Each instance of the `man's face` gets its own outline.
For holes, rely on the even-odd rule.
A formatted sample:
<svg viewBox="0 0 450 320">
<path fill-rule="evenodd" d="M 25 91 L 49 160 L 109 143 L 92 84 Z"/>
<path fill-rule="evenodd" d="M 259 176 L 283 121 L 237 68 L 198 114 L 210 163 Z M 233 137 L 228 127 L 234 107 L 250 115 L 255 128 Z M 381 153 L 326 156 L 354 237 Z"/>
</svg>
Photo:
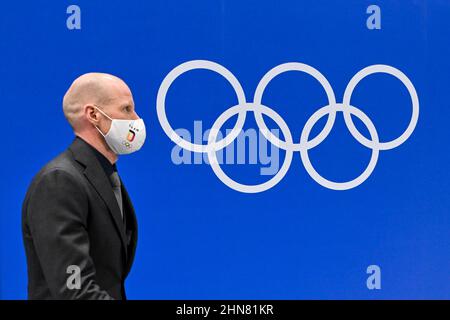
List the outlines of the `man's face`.
<svg viewBox="0 0 450 320">
<path fill-rule="evenodd" d="M 111 118 L 114 119 L 124 119 L 129 120 L 131 119 L 136 120 L 140 118 L 135 111 L 134 101 L 130 89 L 123 83 L 118 83 L 111 86 L 110 90 L 111 90 L 109 97 L 108 102 L 98 107 Z M 105 134 L 109 131 L 111 124 L 111 120 L 99 112 L 99 127 L 101 131 Z"/>
</svg>

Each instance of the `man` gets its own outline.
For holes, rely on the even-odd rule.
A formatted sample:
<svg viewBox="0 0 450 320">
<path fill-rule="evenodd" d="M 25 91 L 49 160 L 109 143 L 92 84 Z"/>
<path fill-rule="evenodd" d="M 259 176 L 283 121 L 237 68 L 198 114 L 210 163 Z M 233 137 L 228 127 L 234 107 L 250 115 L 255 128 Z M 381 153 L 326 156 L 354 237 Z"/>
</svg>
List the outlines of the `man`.
<svg viewBox="0 0 450 320">
<path fill-rule="evenodd" d="M 28 267 L 28 299 L 125 299 L 124 282 L 130 270 L 134 257 L 137 240 L 137 224 L 131 200 L 117 172 L 116 163 L 119 154 L 126 154 L 139 150 L 145 141 L 146 134 L 144 122 L 136 115 L 131 91 L 122 80 L 112 75 L 99 73 L 88 73 L 76 79 L 66 93 L 63 100 L 63 111 L 76 136 L 70 147 L 42 168 L 32 181 L 24 200 L 22 211 L 22 227 Z"/>
</svg>

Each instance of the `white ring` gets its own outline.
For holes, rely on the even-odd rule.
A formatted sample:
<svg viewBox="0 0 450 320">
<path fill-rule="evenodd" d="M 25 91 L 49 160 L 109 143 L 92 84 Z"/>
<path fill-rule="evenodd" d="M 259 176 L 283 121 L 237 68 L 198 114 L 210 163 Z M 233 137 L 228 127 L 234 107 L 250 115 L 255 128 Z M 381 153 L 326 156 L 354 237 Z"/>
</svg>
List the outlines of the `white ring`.
<svg viewBox="0 0 450 320">
<path fill-rule="evenodd" d="M 249 185 L 238 183 L 227 176 L 220 166 L 217 160 L 216 150 L 210 148 L 208 152 L 208 160 L 215 174 L 224 184 L 233 189 L 245 193 L 255 193 L 262 192 L 271 188 L 277 184 L 286 174 L 292 162 L 293 150 L 286 150 L 285 158 L 281 168 L 271 179 L 263 183 L 255 185 Z M 217 137 L 219 130 L 228 119 L 243 109 L 245 112 L 259 109 L 262 113 L 267 115 L 275 121 L 280 128 L 287 142 L 292 144 L 292 135 L 287 125 L 284 121 L 281 116 L 277 114 L 274 110 L 262 105 L 256 105 L 253 103 L 247 103 L 244 105 L 239 105 L 229 108 L 220 115 L 213 125 L 208 138 L 208 144 L 214 142 Z"/>
<path fill-rule="evenodd" d="M 295 62 L 279 64 L 266 73 L 260 81 L 255 92 L 254 99 L 254 103 L 258 105 L 262 104 L 262 96 L 268 84 L 272 79 L 281 74 L 288 71 L 299 71 L 304 72 L 312 76 L 321 84 L 325 91 L 328 99 L 328 105 L 334 105 L 336 101 L 334 92 L 328 80 L 316 69 L 306 64 Z M 271 143 L 281 145 L 282 148 L 286 150 L 290 148 L 295 151 L 299 151 L 302 147 L 313 148 L 322 142 L 328 135 L 334 124 L 336 114 L 334 112 L 329 114 L 326 124 L 320 133 L 310 141 L 307 141 L 305 146 L 301 146 L 301 142 L 290 145 L 273 135 L 267 127 L 261 113 L 257 108 L 254 115 L 259 128 L 262 130 L 263 134 L 267 133 L 266 139 L 270 141 Z"/>
<path fill-rule="evenodd" d="M 158 91 L 157 98 L 157 115 L 162 128 L 170 139 L 184 149 L 194 152 L 207 152 L 207 149 L 214 146 L 193 143 L 180 137 L 171 126 L 167 118 L 165 107 L 165 101 L 168 90 L 175 79 L 185 72 L 196 69 L 205 69 L 214 71 L 223 76 L 233 87 L 237 96 L 238 101 L 238 105 L 244 104 L 246 101 L 245 94 L 239 82 L 231 72 L 219 64 L 205 60 L 194 60 L 183 63 L 172 70 L 164 79 Z M 235 139 L 242 129 L 245 122 L 246 113 L 240 110 L 235 126 L 229 134 L 229 135 L 216 143 L 221 144 L 225 143 L 225 146 L 229 144 Z"/>
<path fill-rule="evenodd" d="M 417 123 L 419 115 L 419 102 L 417 93 L 414 86 L 408 77 L 401 71 L 393 67 L 386 65 L 373 65 L 363 69 L 356 74 L 355 74 L 348 84 L 344 94 L 343 103 L 345 105 L 351 105 L 351 96 L 357 84 L 364 78 L 369 75 L 376 73 L 386 73 L 394 76 L 400 80 L 406 87 L 410 95 L 412 102 L 412 113 L 410 122 L 406 130 L 400 136 L 393 140 L 386 142 L 380 142 L 374 143 L 373 141 L 369 140 L 358 131 L 354 124 L 350 114 L 346 108 L 344 108 L 344 120 L 350 132 L 358 142 L 369 148 L 373 148 L 377 147 L 381 150 L 387 150 L 395 148 L 405 142 L 413 132 Z"/>
<path fill-rule="evenodd" d="M 300 151 L 301 158 L 304 166 L 309 175 L 319 184 L 327 188 L 335 190 L 347 190 L 356 187 L 365 181 L 373 171 L 377 163 L 379 152 L 379 148 L 373 148 L 370 161 L 367 167 L 361 175 L 351 181 L 345 182 L 335 182 L 324 178 L 315 170 L 310 161 L 308 153 L 308 148 L 302 148 Z M 315 123 L 326 114 L 330 112 L 343 111 L 344 107 L 343 104 L 338 104 L 334 105 L 330 105 L 323 107 L 315 112 L 307 121 L 303 130 L 302 131 L 300 141 L 307 141 L 310 133 Z M 367 127 L 370 133 L 372 140 L 378 141 L 378 135 L 375 127 L 369 117 L 360 110 L 352 106 L 346 106 L 347 110 L 359 118 Z"/>
</svg>

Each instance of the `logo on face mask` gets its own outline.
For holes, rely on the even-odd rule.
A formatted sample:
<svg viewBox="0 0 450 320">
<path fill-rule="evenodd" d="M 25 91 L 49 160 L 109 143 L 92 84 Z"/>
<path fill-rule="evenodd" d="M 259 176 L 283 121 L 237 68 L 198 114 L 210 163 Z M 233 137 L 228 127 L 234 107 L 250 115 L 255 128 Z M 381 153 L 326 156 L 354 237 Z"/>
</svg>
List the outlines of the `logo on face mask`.
<svg viewBox="0 0 450 320">
<path fill-rule="evenodd" d="M 135 133 L 133 130 L 129 129 L 126 139 L 125 141 L 124 139 L 122 143 L 125 147 L 130 148 L 131 146 L 130 142 L 133 142 L 134 139 L 136 134 Z"/>
<path fill-rule="evenodd" d="M 130 149 L 128 148 L 131 148 L 131 144 L 127 141 L 124 140 L 122 143 L 122 146 L 123 144 L 126 148 Z"/>
<path fill-rule="evenodd" d="M 134 131 L 130 129 L 127 136 L 127 140 L 130 142 L 132 142 L 133 141 L 135 137 L 135 133 Z"/>
</svg>

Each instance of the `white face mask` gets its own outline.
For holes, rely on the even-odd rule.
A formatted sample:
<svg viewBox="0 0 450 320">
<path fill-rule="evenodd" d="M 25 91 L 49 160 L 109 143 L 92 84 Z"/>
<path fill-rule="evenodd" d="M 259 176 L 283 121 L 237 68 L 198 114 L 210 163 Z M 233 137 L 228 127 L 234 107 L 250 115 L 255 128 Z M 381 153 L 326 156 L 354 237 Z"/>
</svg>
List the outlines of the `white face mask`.
<svg viewBox="0 0 450 320">
<path fill-rule="evenodd" d="M 117 154 L 128 154 L 139 150 L 145 142 L 146 136 L 146 128 L 143 119 L 132 120 L 122 119 L 112 119 L 98 107 L 94 107 L 109 119 L 111 120 L 111 126 L 108 132 L 104 135 L 99 128 L 95 126 L 105 139 L 106 142 L 113 152 Z"/>
</svg>

